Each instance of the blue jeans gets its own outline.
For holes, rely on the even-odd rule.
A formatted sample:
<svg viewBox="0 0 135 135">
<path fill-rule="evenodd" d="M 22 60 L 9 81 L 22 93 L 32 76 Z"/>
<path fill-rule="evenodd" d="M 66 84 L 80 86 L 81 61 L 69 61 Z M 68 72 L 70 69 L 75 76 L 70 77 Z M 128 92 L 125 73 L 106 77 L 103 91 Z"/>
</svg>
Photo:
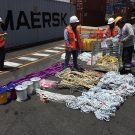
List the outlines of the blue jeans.
<svg viewBox="0 0 135 135">
<path fill-rule="evenodd" d="M 73 57 L 73 64 L 74 68 L 78 69 L 77 59 L 78 55 L 78 50 L 70 50 L 72 51 L 68 51 L 64 52 L 67 54 L 65 56 L 64 69 L 67 68 L 71 57 L 71 53 Z"/>
</svg>

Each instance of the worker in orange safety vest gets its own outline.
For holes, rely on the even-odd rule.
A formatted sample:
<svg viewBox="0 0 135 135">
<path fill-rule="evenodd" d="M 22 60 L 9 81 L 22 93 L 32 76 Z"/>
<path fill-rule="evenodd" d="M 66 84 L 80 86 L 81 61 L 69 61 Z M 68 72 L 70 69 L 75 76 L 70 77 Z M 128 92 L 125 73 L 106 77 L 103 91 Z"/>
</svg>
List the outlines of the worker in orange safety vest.
<svg viewBox="0 0 135 135">
<path fill-rule="evenodd" d="M 78 70 L 78 62 L 77 64 L 78 50 L 81 49 L 82 49 L 82 42 L 80 36 L 80 28 L 78 27 L 79 21 L 77 17 L 76 16 L 72 16 L 71 18 L 70 16 L 70 24 L 65 28 L 64 33 L 64 37 L 65 43 L 64 41 L 65 49 L 65 56 L 64 69 L 67 68 L 72 54 L 73 58 L 73 62 L 74 68 L 76 70 Z"/>
<path fill-rule="evenodd" d="M 104 34 L 104 38 L 117 37 L 119 37 L 121 35 L 121 31 L 119 27 L 115 25 L 115 21 L 114 18 L 109 18 L 108 21 L 108 25 L 109 25 L 105 31 Z"/>
<path fill-rule="evenodd" d="M 0 71 L 3 71 L 4 70 L 4 66 L 5 52 L 5 40 L 4 35 L 8 34 L 6 32 L 5 34 L 1 28 L 0 30 Z M 3 23 L 3 21 L 1 17 L 0 18 L 0 27 Z"/>
</svg>

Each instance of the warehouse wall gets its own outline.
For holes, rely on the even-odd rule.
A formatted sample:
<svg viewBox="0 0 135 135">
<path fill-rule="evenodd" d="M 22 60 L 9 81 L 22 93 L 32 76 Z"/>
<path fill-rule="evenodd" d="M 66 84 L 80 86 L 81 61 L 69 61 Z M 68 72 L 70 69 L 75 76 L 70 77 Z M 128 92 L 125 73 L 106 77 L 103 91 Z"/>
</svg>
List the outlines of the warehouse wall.
<svg viewBox="0 0 135 135">
<path fill-rule="evenodd" d="M 38 42 L 56 39 L 62 37 L 63 37 L 63 30 L 66 25 L 68 22 L 70 16 L 75 14 L 74 13 L 74 7 L 68 3 L 54 1 L 46 0 L 0 0 L 0 6 L 1 4 L 0 12 L 0 16 L 3 18 L 4 22 L 3 28 L 6 32 L 7 30 L 8 35 L 6 38 L 6 47 L 8 48 L 16 46 L 20 46 L 25 44 L 29 44 Z"/>
</svg>

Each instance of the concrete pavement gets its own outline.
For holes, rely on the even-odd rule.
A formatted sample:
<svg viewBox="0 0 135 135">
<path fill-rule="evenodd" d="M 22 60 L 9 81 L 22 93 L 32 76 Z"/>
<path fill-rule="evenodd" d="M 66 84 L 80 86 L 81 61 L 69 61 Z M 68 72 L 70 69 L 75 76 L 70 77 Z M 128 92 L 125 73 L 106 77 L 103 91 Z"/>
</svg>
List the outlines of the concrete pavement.
<svg viewBox="0 0 135 135">
<path fill-rule="evenodd" d="M 43 104 L 37 95 L 33 95 L 31 99 L 25 102 L 19 103 L 17 101 L 13 101 L 9 104 L 0 106 L 0 135 L 134 135 L 135 133 L 135 104 L 134 106 L 135 101 L 135 97 L 129 98 L 120 108 L 116 113 L 116 116 L 112 118 L 110 122 L 108 122 L 97 120 L 93 113 L 81 113 L 80 110 L 74 110 L 67 108 L 65 104 L 49 102 L 48 104 Z M 57 62 L 60 61 L 60 53 L 50 56 L 45 59 L 40 58 L 35 62 L 22 67 L 19 66 L 16 70 L 10 70 L 5 73 L 0 73 L 0 79 L 4 84 L 14 79 L 16 79 L 33 72 L 41 70 L 48 67 Z M 12 52 L 8 54 L 6 59 L 8 59 L 15 56 L 19 57 L 24 54 L 35 53 L 35 51 L 39 50 L 47 49 L 51 46 L 52 47 L 57 47 L 63 43 L 63 41 L 51 43 L 36 47 L 18 51 Z M 68 90 L 65 89 L 61 90 L 53 89 L 54 92 L 66 94 L 70 94 Z M 55 77 L 50 77 L 55 80 Z M 79 95 L 81 93 L 74 93 Z"/>
</svg>

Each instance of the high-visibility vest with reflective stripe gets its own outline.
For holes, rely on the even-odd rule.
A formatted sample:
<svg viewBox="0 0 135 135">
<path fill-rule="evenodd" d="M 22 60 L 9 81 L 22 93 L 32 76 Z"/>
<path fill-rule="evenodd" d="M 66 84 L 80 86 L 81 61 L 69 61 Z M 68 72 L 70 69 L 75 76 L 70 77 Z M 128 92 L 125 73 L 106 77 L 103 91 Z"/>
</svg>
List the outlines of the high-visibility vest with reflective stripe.
<svg viewBox="0 0 135 135">
<path fill-rule="evenodd" d="M 80 30 L 78 26 L 76 29 L 76 37 L 75 34 L 73 31 L 71 26 L 70 25 L 65 28 L 66 29 L 68 33 L 69 45 L 71 46 L 68 46 L 72 49 L 76 49 L 76 41 L 77 39 L 78 46 L 81 50 L 82 46 L 82 42 L 80 36 Z M 64 43 L 65 45 L 66 47 L 66 43 Z"/>
<path fill-rule="evenodd" d="M 5 44 L 5 40 L 3 36 L 0 36 L 0 47 L 3 47 Z M 2 33 L 0 33 L 0 34 L 4 34 Z"/>
<path fill-rule="evenodd" d="M 108 37 L 114 37 L 118 34 L 118 30 L 119 30 L 118 26 L 115 26 L 111 32 L 110 28 L 107 28 L 105 32 L 105 35 Z"/>
</svg>

